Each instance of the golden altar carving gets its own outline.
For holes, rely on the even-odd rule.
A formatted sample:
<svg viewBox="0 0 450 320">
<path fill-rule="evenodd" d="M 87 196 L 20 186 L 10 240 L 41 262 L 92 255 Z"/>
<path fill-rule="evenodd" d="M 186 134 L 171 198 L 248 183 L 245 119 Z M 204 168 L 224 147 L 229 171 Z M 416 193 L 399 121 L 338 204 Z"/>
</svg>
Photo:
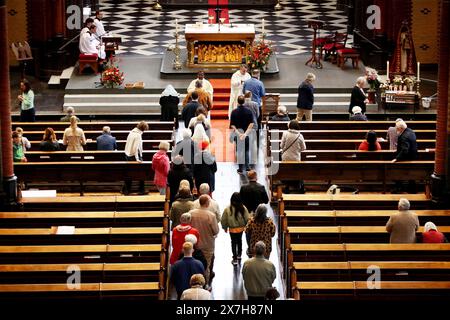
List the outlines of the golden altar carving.
<svg viewBox="0 0 450 320">
<path fill-rule="evenodd" d="M 247 24 L 241 25 L 221 25 L 219 30 L 218 25 L 196 25 L 186 25 L 185 35 L 186 39 L 188 56 L 187 63 L 187 67 L 227 67 L 234 68 L 245 62 L 247 54 L 255 36 L 254 25 Z"/>
</svg>

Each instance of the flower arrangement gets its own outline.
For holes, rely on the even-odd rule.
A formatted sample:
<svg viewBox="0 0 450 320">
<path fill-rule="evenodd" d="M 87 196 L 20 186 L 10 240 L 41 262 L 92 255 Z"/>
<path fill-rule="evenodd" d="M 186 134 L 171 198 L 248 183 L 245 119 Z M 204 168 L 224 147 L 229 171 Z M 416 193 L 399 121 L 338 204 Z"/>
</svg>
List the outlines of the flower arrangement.
<svg viewBox="0 0 450 320">
<path fill-rule="evenodd" d="M 102 72 L 101 77 L 101 82 L 105 87 L 112 88 L 122 85 L 124 81 L 124 73 L 120 71 L 118 67 L 114 65 L 115 60 L 111 58 L 111 59 L 105 70 Z"/>
<path fill-rule="evenodd" d="M 401 76 L 395 76 L 393 80 L 394 85 L 397 85 L 398 86 L 403 84 L 403 80 Z"/>
<path fill-rule="evenodd" d="M 268 65 L 270 57 L 274 53 L 274 49 L 272 46 L 271 42 L 266 41 L 262 39 L 258 41 L 255 41 L 249 50 L 247 57 L 247 63 L 250 69 L 258 69 L 263 70 Z"/>
<path fill-rule="evenodd" d="M 372 68 L 366 67 L 366 78 L 371 90 L 373 90 L 373 91 L 379 88 L 381 83 L 379 76 L 376 70 Z"/>
</svg>

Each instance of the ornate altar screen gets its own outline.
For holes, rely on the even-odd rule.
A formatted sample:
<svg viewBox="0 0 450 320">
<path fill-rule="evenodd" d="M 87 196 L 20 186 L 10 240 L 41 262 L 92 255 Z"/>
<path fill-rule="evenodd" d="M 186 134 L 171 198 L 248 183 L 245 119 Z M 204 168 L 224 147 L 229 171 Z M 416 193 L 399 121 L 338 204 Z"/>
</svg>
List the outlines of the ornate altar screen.
<svg viewBox="0 0 450 320">
<path fill-rule="evenodd" d="M 187 62 L 187 67 L 227 67 L 234 68 L 245 62 L 250 47 L 255 37 L 255 30 L 254 25 L 250 24 L 219 25 L 217 24 L 187 24 L 185 28 L 185 35 L 187 46 L 188 57 Z"/>
</svg>

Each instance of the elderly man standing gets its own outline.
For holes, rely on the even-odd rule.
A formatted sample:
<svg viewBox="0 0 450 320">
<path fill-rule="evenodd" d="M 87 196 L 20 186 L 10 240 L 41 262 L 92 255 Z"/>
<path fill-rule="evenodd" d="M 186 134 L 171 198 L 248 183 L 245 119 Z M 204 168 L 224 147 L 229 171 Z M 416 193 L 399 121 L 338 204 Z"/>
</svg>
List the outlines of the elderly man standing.
<svg viewBox="0 0 450 320">
<path fill-rule="evenodd" d="M 264 300 L 267 290 L 271 288 L 273 283 L 276 278 L 276 270 L 274 264 L 265 258 L 264 253 L 265 255 L 266 246 L 263 241 L 258 241 L 255 245 L 254 250 L 256 256 L 246 261 L 243 266 L 242 273 L 245 287 L 248 296 L 248 300 Z"/>
<path fill-rule="evenodd" d="M 116 138 L 111 135 L 111 130 L 109 126 L 104 126 L 102 131 L 102 135 L 101 135 L 96 138 L 97 144 L 97 150 L 108 151 L 113 151 L 118 149 L 117 145 Z"/>
<path fill-rule="evenodd" d="M 233 110 L 237 108 L 238 102 L 237 104 L 238 97 L 244 93 L 243 88 L 245 81 L 249 80 L 251 77 L 249 73 L 247 71 L 248 67 L 244 64 L 240 66 L 240 70 L 236 71 L 233 75 L 231 79 L 231 90 L 229 106 L 229 117 L 230 117 Z"/>
<path fill-rule="evenodd" d="M 411 129 L 407 127 L 407 124 L 403 121 L 397 121 L 396 124 L 396 129 L 398 137 L 396 154 L 396 158 L 392 160 L 392 162 L 403 161 L 411 161 L 417 159 L 417 150 L 418 150 L 415 132 Z M 409 180 L 408 193 L 416 193 L 416 185 L 414 180 Z M 396 193 L 403 191 L 403 186 L 401 181 L 396 181 L 396 189 L 393 191 Z"/>
<path fill-rule="evenodd" d="M 66 112 L 67 114 L 60 119 L 61 122 L 70 122 L 71 117 L 74 116 L 77 118 L 77 121 L 80 122 L 80 119 L 75 115 L 75 111 L 73 107 L 67 107 Z"/>
<path fill-rule="evenodd" d="M 269 200 L 265 187 L 261 184 L 257 182 L 257 175 L 256 171 L 252 170 L 247 173 L 249 183 L 241 186 L 240 193 L 241 198 L 248 211 L 254 213 L 259 204 L 268 204 Z"/>
<path fill-rule="evenodd" d="M 208 209 L 210 211 L 215 215 L 218 224 L 221 220 L 221 215 L 219 207 L 217 201 L 211 198 L 210 186 L 206 183 L 202 183 L 198 191 L 200 196 L 201 195 L 209 195 L 210 197 L 210 203 Z M 198 199 L 194 201 L 194 207 L 195 209 L 199 209 L 201 208 L 200 204 L 199 199 Z"/>
<path fill-rule="evenodd" d="M 208 210 L 210 203 L 210 197 L 207 195 L 201 195 L 199 199 L 200 209 L 194 209 L 189 212 L 192 218 L 191 222 L 191 226 L 199 231 L 200 237 L 201 239 L 198 245 L 198 247 L 203 253 L 208 264 L 208 268 L 205 272 L 205 278 L 210 285 L 212 278 L 211 274 L 212 272 L 212 265 L 215 247 L 215 239 L 218 233 L 219 233 L 219 229 L 215 215 L 210 211 Z"/>
<path fill-rule="evenodd" d="M 416 232 L 419 227 L 419 221 L 417 215 L 409 210 L 410 208 L 410 204 L 408 200 L 404 198 L 400 198 L 398 205 L 399 212 L 391 216 L 389 220 L 386 225 L 386 229 L 389 234 L 390 232 L 390 243 L 416 243 Z"/>
<path fill-rule="evenodd" d="M 196 82 L 199 81 L 202 85 L 203 90 L 207 92 L 212 100 L 213 100 L 213 88 L 211 84 L 205 77 L 204 71 L 199 71 L 197 75 L 197 79 L 192 80 L 187 89 L 187 92 L 190 93 L 196 90 Z"/>
</svg>

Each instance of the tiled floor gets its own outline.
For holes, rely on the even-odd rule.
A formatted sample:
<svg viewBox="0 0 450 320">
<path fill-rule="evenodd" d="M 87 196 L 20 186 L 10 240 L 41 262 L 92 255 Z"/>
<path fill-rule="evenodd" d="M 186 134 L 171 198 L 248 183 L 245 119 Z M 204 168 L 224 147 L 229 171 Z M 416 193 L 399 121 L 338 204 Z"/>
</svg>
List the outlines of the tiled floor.
<svg viewBox="0 0 450 320">
<path fill-rule="evenodd" d="M 119 53 L 126 54 L 153 55 L 162 54 L 168 46 L 174 44 L 175 20 L 181 25 L 189 23 L 201 22 L 208 23 L 208 11 L 204 9 L 191 10 L 187 9 L 178 9 L 158 11 L 154 11 L 147 0 L 100 0 L 100 6 L 105 13 L 105 19 L 106 30 L 122 37 L 123 42 Z M 287 0 L 283 2 L 284 7 L 281 11 L 250 9 L 231 9 L 229 13 L 231 23 L 251 23 L 255 24 L 257 34 L 261 34 L 262 26 L 262 19 L 265 18 L 265 28 L 268 40 L 273 41 L 278 54 L 295 55 L 309 52 L 313 35 L 312 31 L 308 26 L 307 21 L 313 19 L 325 21 L 325 31 L 321 31 L 321 36 L 333 31 L 346 32 L 347 19 L 344 13 L 336 8 L 336 0 Z M 182 35 L 181 48 L 186 47 L 182 31 Z M 350 38 L 347 44 L 352 44 Z"/>
</svg>

